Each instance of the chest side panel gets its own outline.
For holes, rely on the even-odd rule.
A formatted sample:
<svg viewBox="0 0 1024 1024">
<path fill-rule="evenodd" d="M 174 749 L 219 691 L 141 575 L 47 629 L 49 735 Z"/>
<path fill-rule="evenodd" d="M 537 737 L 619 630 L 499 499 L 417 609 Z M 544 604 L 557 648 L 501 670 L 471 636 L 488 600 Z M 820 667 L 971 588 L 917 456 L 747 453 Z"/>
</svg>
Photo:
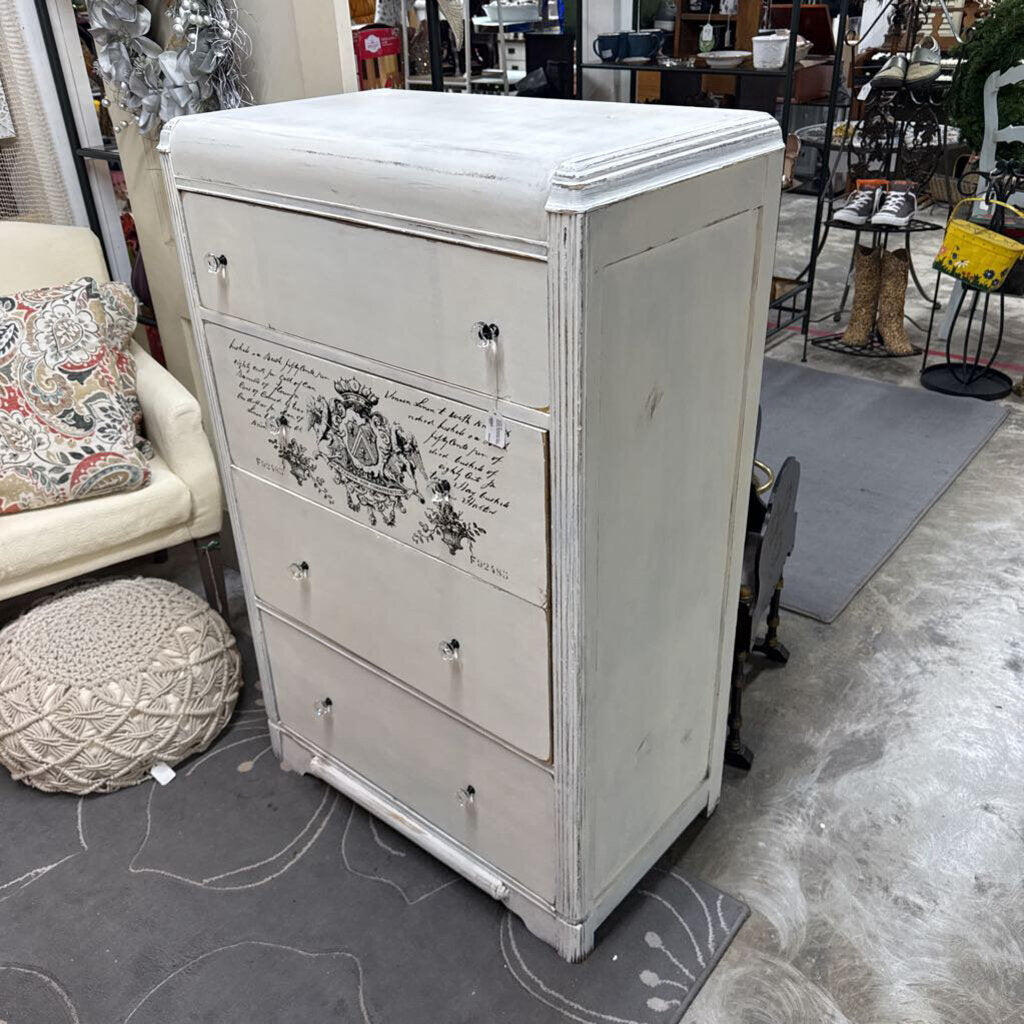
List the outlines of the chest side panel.
<svg viewBox="0 0 1024 1024">
<path fill-rule="evenodd" d="M 588 888 L 593 899 L 640 855 L 655 834 L 708 778 L 718 714 L 724 650 L 736 615 L 724 595 L 733 585 L 735 541 L 743 526 L 737 505 L 742 459 L 750 391 L 759 389 L 763 321 L 754 327 L 763 217 L 757 202 L 764 194 L 764 160 L 756 160 L 618 204 L 589 216 L 588 325 L 585 346 L 585 636 L 586 821 L 590 839 Z"/>
</svg>

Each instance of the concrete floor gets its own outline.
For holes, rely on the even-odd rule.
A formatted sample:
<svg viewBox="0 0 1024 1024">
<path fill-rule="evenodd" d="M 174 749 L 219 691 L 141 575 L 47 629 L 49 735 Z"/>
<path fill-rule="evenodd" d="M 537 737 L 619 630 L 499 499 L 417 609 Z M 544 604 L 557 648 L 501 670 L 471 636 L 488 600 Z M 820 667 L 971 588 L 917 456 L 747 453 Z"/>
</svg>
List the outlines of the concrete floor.
<svg viewBox="0 0 1024 1024">
<path fill-rule="evenodd" d="M 793 654 L 786 669 L 762 672 L 745 695 L 746 738 L 757 754 L 749 775 L 729 770 L 719 811 L 681 843 L 686 869 L 748 902 L 753 914 L 686 1015 L 684 1024 L 1017 1024 L 1024 1021 L 1024 561 L 1020 543 L 1024 497 L 1022 402 L 1011 396 L 1008 421 L 832 626 L 785 614 L 781 634 Z M 810 365 L 835 372 L 857 373 L 917 388 L 918 360 L 867 360 L 812 351 Z M 779 263 L 799 264 L 809 209 L 806 200 L 788 200 L 783 212 Z M 849 242 L 836 241 L 826 253 L 816 317 L 834 307 L 849 256 Z M 1002 357 L 1012 365 L 1024 363 L 1024 300 L 1015 302 Z M 770 354 L 775 358 L 799 359 L 799 343 L 792 336 Z M 920 246 L 921 279 L 937 244 L 937 236 Z"/>
</svg>

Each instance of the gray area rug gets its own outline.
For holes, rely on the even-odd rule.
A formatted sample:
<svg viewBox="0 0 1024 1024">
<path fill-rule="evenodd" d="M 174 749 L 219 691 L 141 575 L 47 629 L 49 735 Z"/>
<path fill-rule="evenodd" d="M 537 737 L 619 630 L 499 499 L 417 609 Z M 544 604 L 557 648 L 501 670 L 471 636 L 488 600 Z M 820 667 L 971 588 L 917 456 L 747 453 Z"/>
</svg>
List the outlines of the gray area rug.
<svg viewBox="0 0 1024 1024">
<path fill-rule="evenodd" d="M 762 391 L 762 429 L 758 457 L 776 468 L 787 455 L 795 455 L 801 464 L 796 545 L 785 571 L 784 607 L 827 623 L 837 617 L 980 450 L 1008 415 L 1000 404 L 946 396 L 915 387 L 903 387 L 814 369 L 769 358 L 765 361 Z"/>
<path fill-rule="evenodd" d="M 257 686 L 249 682 L 232 723 L 211 749 L 184 764 L 166 788 L 149 783 L 106 796 L 79 798 L 45 795 L 0 777 L 0 1021 L 16 1024 L 512 1024 L 675 1024 L 749 913 L 741 903 L 664 862 L 646 877 L 599 933 L 599 946 L 583 965 L 567 965 L 495 902 L 320 781 L 282 771 L 271 751 Z M 247 680 L 256 678 L 250 643 L 241 637 Z"/>
</svg>

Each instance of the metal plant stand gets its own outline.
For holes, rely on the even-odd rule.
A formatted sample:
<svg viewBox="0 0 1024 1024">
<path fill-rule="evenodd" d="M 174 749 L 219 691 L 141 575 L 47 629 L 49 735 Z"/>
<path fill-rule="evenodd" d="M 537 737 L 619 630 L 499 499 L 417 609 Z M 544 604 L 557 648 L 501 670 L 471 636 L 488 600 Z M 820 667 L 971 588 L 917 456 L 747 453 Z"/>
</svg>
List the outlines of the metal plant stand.
<svg viewBox="0 0 1024 1024">
<path fill-rule="evenodd" d="M 940 330 L 945 341 L 945 362 L 928 367 L 927 362 L 930 344 L 926 345 L 921 371 L 921 384 L 928 389 L 951 395 L 993 400 L 1005 398 L 1014 389 L 1011 377 L 993 367 L 1002 343 L 1005 318 L 1005 299 L 1008 294 L 1017 298 L 1022 292 L 1020 277 L 1011 272 L 998 291 L 985 291 L 955 278 L 950 304 Z M 1006 233 L 1006 211 L 997 203 L 1005 203 L 1024 192 L 1024 166 L 1008 161 L 998 161 L 991 170 L 978 172 L 969 178 L 978 179 L 985 187 L 983 192 L 975 189 L 994 208 L 988 227 L 999 233 Z M 992 338 L 989 320 L 993 297 L 998 299 L 998 322 L 990 352 L 985 356 L 986 337 Z M 961 313 L 966 305 L 968 312 L 958 357 L 953 354 L 954 340 Z M 931 343 L 935 317 L 933 305 L 926 338 Z M 961 179 L 957 186 L 962 194 L 969 195 L 968 180 Z M 934 293 L 937 297 L 943 273 L 937 271 Z M 972 331 L 976 331 L 972 356 Z"/>
<path fill-rule="evenodd" d="M 927 366 L 929 344 L 925 345 L 920 378 L 923 386 L 928 389 L 950 395 L 990 400 L 1002 399 L 1011 393 L 1013 382 L 1009 376 L 993 367 L 1002 343 L 1004 329 L 1005 295 L 999 292 L 984 291 L 962 284 L 953 314 L 953 326 L 945 339 L 945 362 Z M 990 305 L 992 298 L 998 298 L 998 324 L 995 332 L 995 340 L 988 357 L 983 359 L 988 328 Z M 965 304 L 969 304 L 966 326 L 963 331 L 962 347 L 958 357 L 952 352 L 956 323 Z M 931 340 L 934 321 L 934 306 L 930 317 L 927 339 Z M 937 296 L 943 274 L 939 272 L 936 276 L 935 295 Z M 972 357 L 972 328 L 976 331 Z"/>
</svg>

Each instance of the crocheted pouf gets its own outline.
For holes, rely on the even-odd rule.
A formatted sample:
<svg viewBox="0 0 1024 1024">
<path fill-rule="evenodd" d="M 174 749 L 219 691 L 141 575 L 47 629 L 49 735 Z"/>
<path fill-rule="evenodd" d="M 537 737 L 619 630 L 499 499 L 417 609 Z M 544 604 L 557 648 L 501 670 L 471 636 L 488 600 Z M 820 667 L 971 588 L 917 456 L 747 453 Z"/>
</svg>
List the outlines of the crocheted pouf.
<svg viewBox="0 0 1024 1024">
<path fill-rule="evenodd" d="M 72 589 L 33 608 L 0 632 L 0 761 L 14 778 L 41 790 L 80 794 L 110 791 L 144 781 L 157 762 L 173 765 L 209 746 L 229 719 L 242 684 L 240 658 L 232 634 L 224 622 L 199 596 L 175 584 L 157 578 L 118 579 Z"/>
</svg>

